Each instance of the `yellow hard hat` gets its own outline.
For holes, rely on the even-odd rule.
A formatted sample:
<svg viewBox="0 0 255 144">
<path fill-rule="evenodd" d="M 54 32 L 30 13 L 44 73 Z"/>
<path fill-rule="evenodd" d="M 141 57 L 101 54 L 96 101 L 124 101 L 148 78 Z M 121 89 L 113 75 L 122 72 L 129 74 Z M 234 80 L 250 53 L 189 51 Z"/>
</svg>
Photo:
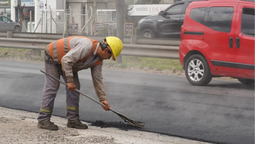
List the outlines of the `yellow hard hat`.
<svg viewBox="0 0 255 144">
<path fill-rule="evenodd" d="M 111 36 L 107 37 L 106 36 L 106 41 L 108 45 L 109 45 L 112 50 L 113 54 L 113 60 L 116 60 L 117 57 L 121 52 L 123 48 L 123 44 L 121 40 L 117 37 Z"/>
</svg>

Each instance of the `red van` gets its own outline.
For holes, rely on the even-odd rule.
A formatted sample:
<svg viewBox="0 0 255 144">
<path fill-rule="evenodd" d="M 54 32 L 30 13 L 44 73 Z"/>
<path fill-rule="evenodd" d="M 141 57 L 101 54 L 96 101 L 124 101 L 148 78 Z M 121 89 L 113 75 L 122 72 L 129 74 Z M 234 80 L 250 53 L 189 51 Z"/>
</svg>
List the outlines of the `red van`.
<svg viewBox="0 0 255 144">
<path fill-rule="evenodd" d="M 254 31 L 255 5 L 254 0 L 229 0 L 225 1 L 221 0 L 208 0 L 206 1 L 199 1 L 191 3 L 187 8 L 183 25 L 181 31 L 181 43 L 179 49 L 179 59 L 184 69 L 187 80 L 193 85 L 206 85 L 211 81 L 212 77 L 224 76 L 236 78 L 242 83 L 248 85 L 254 85 L 255 64 L 254 53 L 255 34 Z"/>
</svg>

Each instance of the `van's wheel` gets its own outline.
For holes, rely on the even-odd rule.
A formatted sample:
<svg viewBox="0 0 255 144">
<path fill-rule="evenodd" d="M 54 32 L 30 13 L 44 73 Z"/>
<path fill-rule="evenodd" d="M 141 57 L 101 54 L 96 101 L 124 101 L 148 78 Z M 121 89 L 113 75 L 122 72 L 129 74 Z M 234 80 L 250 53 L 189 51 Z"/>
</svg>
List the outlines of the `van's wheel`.
<svg viewBox="0 0 255 144">
<path fill-rule="evenodd" d="M 15 32 L 21 32 L 21 28 L 19 26 L 15 26 L 14 31 Z"/>
<path fill-rule="evenodd" d="M 195 55 L 191 55 L 187 60 L 185 64 L 185 74 L 188 81 L 193 85 L 197 85 L 199 86 L 206 85 L 211 81 L 212 77 L 209 66 L 206 60 L 202 55 L 198 54 L 193 54 Z"/>
<path fill-rule="evenodd" d="M 240 81 L 242 84 L 247 85 L 254 85 L 255 81 L 255 80 L 251 79 L 243 79 L 239 78 L 238 81 Z"/>
<path fill-rule="evenodd" d="M 151 38 L 155 38 L 155 35 L 151 29 L 147 29 L 143 30 L 141 35 L 143 39 L 144 38 L 151 39 Z"/>
</svg>

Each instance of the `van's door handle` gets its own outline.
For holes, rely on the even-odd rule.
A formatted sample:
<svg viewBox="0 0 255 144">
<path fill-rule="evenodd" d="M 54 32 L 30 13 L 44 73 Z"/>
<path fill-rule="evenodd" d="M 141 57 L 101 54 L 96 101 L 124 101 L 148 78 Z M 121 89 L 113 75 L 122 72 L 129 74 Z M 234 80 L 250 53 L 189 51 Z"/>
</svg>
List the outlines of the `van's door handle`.
<svg viewBox="0 0 255 144">
<path fill-rule="evenodd" d="M 236 37 L 236 48 L 240 48 L 240 38 L 238 37 Z"/>
<path fill-rule="evenodd" d="M 229 37 L 229 47 L 232 48 L 233 48 L 233 37 Z"/>
</svg>

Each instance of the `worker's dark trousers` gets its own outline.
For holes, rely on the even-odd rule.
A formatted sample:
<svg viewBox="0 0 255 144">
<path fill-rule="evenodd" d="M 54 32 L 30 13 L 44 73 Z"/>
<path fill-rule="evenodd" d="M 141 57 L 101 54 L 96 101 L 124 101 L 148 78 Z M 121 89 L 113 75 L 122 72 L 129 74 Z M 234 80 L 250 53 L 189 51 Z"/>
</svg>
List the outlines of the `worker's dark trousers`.
<svg viewBox="0 0 255 144">
<path fill-rule="evenodd" d="M 49 120 L 52 114 L 54 105 L 54 101 L 58 90 L 60 85 L 60 83 L 52 78 L 46 75 L 45 77 L 45 81 L 43 90 L 43 94 L 41 103 L 41 107 L 38 118 L 38 121 Z M 74 93 L 66 88 L 66 100 L 67 118 L 68 120 L 73 121 L 77 119 L 79 119 L 79 93 L 75 91 Z M 59 79 L 61 74 L 66 83 L 66 79 L 62 72 L 60 64 L 55 64 L 52 60 L 50 56 L 45 52 L 44 57 L 45 67 L 45 71 L 49 74 L 50 74 Z M 80 89 L 80 85 L 77 71 L 73 73 L 74 84 L 76 85 L 76 89 Z"/>
</svg>

